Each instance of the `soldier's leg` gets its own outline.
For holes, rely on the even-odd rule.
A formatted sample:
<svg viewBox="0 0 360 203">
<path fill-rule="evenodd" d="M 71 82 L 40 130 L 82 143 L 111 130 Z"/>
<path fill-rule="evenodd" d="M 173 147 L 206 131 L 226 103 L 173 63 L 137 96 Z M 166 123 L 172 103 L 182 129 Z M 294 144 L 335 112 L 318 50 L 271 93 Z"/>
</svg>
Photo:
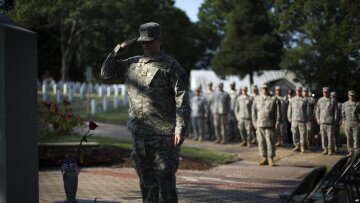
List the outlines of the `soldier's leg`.
<svg viewBox="0 0 360 203">
<path fill-rule="evenodd" d="M 197 117 L 191 117 L 192 124 L 193 128 L 193 136 L 192 136 L 194 140 L 197 140 L 198 138 L 198 134 L 199 136 L 197 121 Z"/>
<path fill-rule="evenodd" d="M 220 115 L 219 114 L 215 114 L 213 115 L 214 125 L 214 130 L 216 138 L 216 142 L 220 142 L 221 140 L 221 134 L 220 121 L 221 123 L 220 119 Z"/>
<path fill-rule="evenodd" d="M 213 114 L 210 114 L 209 121 L 209 132 L 210 140 L 212 139 L 216 139 L 215 133 L 214 120 Z"/>
<path fill-rule="evenodd" d="M 267 154 L 267 149 L 265 136 L 265 132 L 264 128 L 259 128 L 256 130 L 257 136 L 258 145 L 260 156 L 266 159 L 268 155 Z"/>
<path fill-rule="evenodd" d="M 173 138 L 167 138 L 162 140 L 157 144 L 152 143 L 154 160 L 153 168 L 155 169 L 155 175 L 156 179 L 159 189 L 159 202 L 166 203 L 174 203 L 178 202 L 178 195 L 176 187 L 176 179 L 175 174 L 178 168 L 179 162 L 179 148 L 173 145 Z"/>
<path fill-rule="evenodd" d="M 282 124 L 281 130 L 282 128 L 281 135 L 281 139 L 282 137 L 281 141 L 281 145 L 283 145 L 286 139 L 288 133 L 287 129 L 288 131 L 288 125 L 287 121 L 284 121 Z"/>
<path fill-rule="evenodd" d="M 265 135 L 267 151 L 267 158 L 271 158 L 275 157 L 276 153 L 275 155 L 275 148 L 276 150 L 275 143 L 275 138 L 274 140 L 275 134 L 275 129 L 273 128 L 266 128 L 265 131 Z"/>
<path fill-rule="evenodd" d="M 354 145 L 353 143 L 354 152 L 356 152 L 359 148 L 359 133 L 360 129 L 358 125 L 354 126 L 352 131 L 353 135 Z"/>
<path fill-rule="evenodd" d="M 327 125 L 327 130 L 326 130 L 328 142 L 328 153 L 329 155 L 333 154 L 333 153 L 335 150 L 335 143 L 334 139 L 335 141 L 334 134 L 334 125 Z"/>
<path fill-rule="evenodd" d="M 204 125 L 204 119 L 203 117 L 199 117 L 198 120 L 199 132 L 198 130 L 199 134 L 199 141 L 200 141 L 204 140 L 205 136 L 204 138 L 204 127 L 203 129 Z"/>
<path fill-rule="evenodd" d="M 300 142 L 301 152 L 304 152 L 307 148 L 308 147 L 307 144 L 307 137 L 306 126 L 306 122 L 299 122 L 298 125 L 299 132 L 300 138 Z"/>
<path fill-rule="evenodd" d="M 245 146 L 246 144 L 247 137 L 246 136 L 245 121 L 241 119 L 242 120 L 239 120 L 238 124 L 241 138 L 242 142 L 241 143 L 242 146 Z"/>
<path fill-rule="evenodd" d="M 338 151 L 338 148 L 340 148 L 340 126 L 338 125 L 334 125 L 334 133 L 333 131 L 334 137 L 334 147 L 335 151 Z"/>
<path fill-rule="evenodd" d="M 159 192 L 159 190 L 155 176 L 155 172 L 153 169 L 153 161 L 152 156 L 148 155 L 150 154 L 145 151 L 145 143 L 142 137 L 141 137 L 137 135 L 133 135 L 133 150 L 132 157 L 134 161 L 135 167 L 135 169 L 139 177 L 140 186 L 143 202 L 158 202 Z"/>
<path fill-rule="evenodd" d="M 321 137 L 322 147 L 324 151 L 323 154 L 327 154 L 328 152 L 328 141 L 326 128 L 326 124 L 320 124 L 320 131 Z"/>
<path fill-rule="evenodd" d="M 349 153 L 353 151 L 353 146 L 354 144 L 353 139 L 353 135 L 351 131 L 351 126 L 345 125 L 345 129 L 344 127 L 346 137 L 347 139 L 347 149 Z"/>
<path fill-rule="evenodd" d="M 227 127 L 228 129 L 228 116 L 227 114 L 223 114 L 220 116 L 221 120 L 221 133 L 222 141 L 221 141 L 223 144 L 227 142 L 228 138 L 227 135 L 228 131 Z"/>
<path fill-rule="evenodd" d="M 307 140 L 308 146 L 312 146 L 314 144 L 312 132 L 313 131 L 312 126 L 312 122 L 308 122 L 306 123 L 307 131 L 306 129 L 307 135 Z"/>
<path fill-rule="evenodd" d="M 299 131 L 298 122 L 292 122 L 291 125 L 292 123 L 291 127 L 292 131 L 292 137 L 294 138 L 292 138 L 294 146 L 295 146 L 294 151 L 299 151 L 300 149 L 300 144 Z"/>
<path fill-rule="evenodd" d="M 243 132 L 247 134 L 246 135 L 245 137 L 247 138 L 246 143 L 247 141 L 247 146 L 250 147 L 251 145 L 251 143 L 252 139 L 250 135 L 251 135 L 252 121 L 250 120 L 245 120 L 244 123 L 245 131 Z"/>
<path fill-rule="evenodd" d="M 275 135 L 274 140 L 276 144 L 276 146 L 280 146 L 281 128 L 280 130 L 281 122 L 279 125 L 279 129 L 278 127 L 275 131 Z"/>
</svg>

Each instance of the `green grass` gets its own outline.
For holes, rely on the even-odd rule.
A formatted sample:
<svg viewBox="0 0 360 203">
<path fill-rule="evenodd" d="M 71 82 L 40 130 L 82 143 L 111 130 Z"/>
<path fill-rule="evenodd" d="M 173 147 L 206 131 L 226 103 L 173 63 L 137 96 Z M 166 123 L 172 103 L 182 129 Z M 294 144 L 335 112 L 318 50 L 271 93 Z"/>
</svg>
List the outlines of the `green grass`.
<svg viewBox="0 0 360 203">
<path fill-rule="evenodd" d="M 237 161 L 238 160 L 237 155 L 228 153 L 220 153 L 220 152 L 203 149 L 183 146 L 181 148 L 180 156 L 187 158 L 191 158 L 203 161 L 214 164 L 225 164 Z M 97 142 L 103 146 L 109 146 L 121 148 L 131 150 L 132 148 L 132 141 L 126 140 L 105 137 L 97 136 L 92 136 L 88 138 L 88 141 L 93 142 Z M 81 138 L 80 136 L 74 136 L 47 136 L 42 138 L 39 142 L 79 142 Z"/>
<path fill-rule="evenodd" d="M 113 104 L 114 96 L 111 96 L 108 101 L 109 103 L 108 107 L 108 111 L 104 112 L 100 111 L 93 115 L 89 114 L 88 109 L 87 110 L 88 105 L 87 100 L 80 100 L 79 95 L 80 94 L 75 94 L 74 100 L 71 103 L 71 107 L 73 111 L 74 114 L 78 114 L 83 118 L 87 120 L 92 120 L 100 122 L 114 123 L 119 124 L 125 125 L 127 121 L 128 115 L 128 106 L 122 106 L 121 103 L 121 95 L 119 98 L 119 108 L 115 109 L 113 108 Z M 90 99 L 95 99 L 100 110 L 101 108 L 102 110 L 102 99 L 96 94 L 91 94 Z M 54 94 L 50 93 L 49 96 L 50 101 L 54 102 L 56 99 Z M 38 100 L 40 101 L 42 97 L 42 96 L 41 92 L 38 92 Z"/>
</svg>

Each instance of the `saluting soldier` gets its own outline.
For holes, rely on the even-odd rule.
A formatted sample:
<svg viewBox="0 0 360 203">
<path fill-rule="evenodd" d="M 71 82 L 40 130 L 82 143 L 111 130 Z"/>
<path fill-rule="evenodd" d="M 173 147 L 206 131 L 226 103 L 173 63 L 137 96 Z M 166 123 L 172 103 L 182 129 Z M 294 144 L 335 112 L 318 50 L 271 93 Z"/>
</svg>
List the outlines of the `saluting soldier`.
<svg viewBox="0 0 360 203">
<path fill-rule="evenodd" d="M 101 75 L 103 79 L 124 79 L 128 91 L 129 99 L 129 108 L 128 129 L 132 133 L 133 143 L 133 150 L 132 157 L 135 163 L 135 168 L 140 180 L 140 186 L 143 202 L 170 202 L 174 203 L 178 202 L 178 195 L 176 187 L 176 178 L 175 174 L 178 168 L 179 162 L 179 148 L 185 136 L 191 109 L 189 99 L 189 81 L 185 71 L 174 58 L 163 53 L 160 48 L 162 44 L 163 40 L 161 33 L 160 24 L 153 22 L 142 24 L 139 28 L 140 37 L 136 40 L 141 44 L 143 51 L 143 55 L 136 56 L 122 60 L 121 56 L 130 45 L 134 43 L 136 39 L 126 41 L 117 45 L 113 51 L 109 54 L 102 66 L 101 71 Z"/>
<path fill-rule="evenodd" d="M 211 111 L 213 115 L 214 121 L 215 135 L 217 139 L 215 142 L 218 143 L 225 144 L 227 141 L 227 130 L 229 118 L 230 110 L 230 98 L 229 94 L 224 91 L 223 88 L 223 83 L 219 83 L 215 91 L 211 100 L 210 101 L 210 105 Z"/>
<path fill-rule="evenodd" d="M 292 133 L 293 137 L 293 143 L 295 147 L 292 151 L 298 151 L 305 152 L 308 146 L 306 135 L 307 135 L 306 130 L 308 108 L 307 99 L 302 96 L 302 87 L 296 87 L 296 96 L 292 98 L 288 108 L 288 119 L 291 124 Z"/>
<path fill-rule="evenodd" d="M 258 143 L 260 154 L 263 158 L 259 163 L 259 165 L 264 165 L 268 164 L 269 166 L 273 166 L 273 159 L 276 155 L 275 150 L 275 131 L 279 126 L 281 118 L 280 102 L 278 100 L 275 96 L 269 96 L 269 89 L 267 85 L 262 85 L 262 95 L 253 103 L 252 108 L 252 118 L 254 127 L 256 128 Z"/>
<path fill-rule="evenodd" d="M 253 97 L 249 96 L 247 93 L 247 88 L 245 85 L 241 90 L 241 95 L 236 99 L 234 112 L 238 121 L 238 128 L 240 132 L 241 138 L 242 140 L 241 145 L 250 147 L 251 145 L 251 129 L 253 128 L 252 121 L 252 109 Z"/>
<path fill-rule="evenodd" d="M 360 115 L 360 103 L 356 101 L 356 92 L 352 90 L 351 90 L 349 91 L 348 92 L 348 101 L 345 102 L 342 107 L 342 123 L 344 126 L 345 132 L 347 139 L 347 147 L 349 154 L 346 156 L 352 156 L 354 153 L 354 151 L 357 151 L 359 147 L 359 137 Z"/>
<path fill-rule="evenodd" d="M 315 108 L 316 110 L 316 118 L 317 122 L 320 126 L 320 132 L 322 140 L 322 147 L 324 151 L 321 153 L 324 155 L 329 154 L 327 155 L 331 155 L 333 154 L 335 149 L 334 144 L 334 125 L 336 118 L 335 118 L 337 114 L 337 108 L 333 101 L 330 97 L 330 88 L 328 87 L 323 87 L 323 97 L 320 98 L 317 103 Z"/>
</svg>

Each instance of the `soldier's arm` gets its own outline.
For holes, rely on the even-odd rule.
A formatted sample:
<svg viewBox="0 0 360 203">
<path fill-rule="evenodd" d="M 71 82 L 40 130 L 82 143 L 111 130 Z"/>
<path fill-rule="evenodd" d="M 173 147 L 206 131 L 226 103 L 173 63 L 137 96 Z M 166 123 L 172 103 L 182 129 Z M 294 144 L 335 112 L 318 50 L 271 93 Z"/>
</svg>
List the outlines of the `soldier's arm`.
<svg viewBox="0 0 360 203">
<path fill-rule="evenodd" d="M 287 111 L 287 118 L 290 123 L 291 123 L 292 113 L 291 103 L 289 103 Z"/>
<path fill-rule="evenodd" d="M 282 119 L 281 108 L 281 104 L 279 99 L 276 99 L 276 115 L 277 113 L 276 122 L 276 126 L 274 127 L 278 128 L 280 123 Z"/>
<path fill-rule="evenodd" d="M 257 120 L 257 109 L 255 99 L 252 104 L 252 120 L 254 128 L 257 128 L 257 124 L 256 126 Z"/>
<path fill-rule="evenodd" d="M 317 123 L 320 124 L 320 113 L 319 102 L 319 100 L 315 106 L 315 115 Z"/>
<path fill-rule="evenodd" d="M 177 61 L 173 61 L 170 74 L 170 84 L 173 91 L 174 97 L 176 104 L 176 120 L 175 133 L 175 137 L 179 136 L 183 139 L 185 136 L 186 131 L 188 123 L 190 116 L 191 110 L 189 102 L 189 96 L 188 92 L 189 86 L 189 81 L 187 76 L 183 68 L 179 65 Z"/>
<path fill-rule="evenodd" d="M 124 60 L 120 58 L 121 55 L 125 53 L 128 48 L 134 43 L 136 39 L 130 39 L 132 40 L 127 40 L 122 43 L 117 45 L 112 52 L 108 55 L 101 68 L 101 76 L 102 78 L 107 80 L 112 79 L 118 79 L 124 76 L 128 67 L 130 63 L 129 60 Z"/>
</svg>

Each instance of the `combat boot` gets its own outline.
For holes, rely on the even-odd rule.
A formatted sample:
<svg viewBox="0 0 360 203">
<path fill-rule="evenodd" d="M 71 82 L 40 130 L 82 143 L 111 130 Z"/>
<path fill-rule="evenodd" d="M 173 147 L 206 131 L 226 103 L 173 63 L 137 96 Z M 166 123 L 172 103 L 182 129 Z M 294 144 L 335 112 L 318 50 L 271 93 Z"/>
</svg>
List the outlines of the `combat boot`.
<svg viewBox="0 0 360 203">
<path fill-rule="evenodd" d="M 223 140 L 219 143 L 222 144 L 226 144 L 226 141 Z"/>
<path fill-rule="evenodd" d="M 329 154 L 328 153 L 328 152 L 329 151 L 325 150 L 320 154 L 325 155 Z"/>
<path fill-rule="evenodd" d="M 249 140 L 247 143 L 247 147 L 250 148 L 251 146 L 251 142 Z"/>
<path fill-rule="evenodd" d="M 300 147 L 296 146 L 298 147 L 296 147 L 291 151 L 295 152 L 299 152 L 300 151 Z"/>
<path fill-rule="evenodd" d="M 268 164 L 268 160 L 265 158 L 264 158 L 257 164 L 262 165 L 267 165 Z"/>
<path fill-rule="evenodd" d="M 216 143 L 220 143 L 222 141 L 219 139 L 217 139 L 213 142 Z"/>
<path fill-rule="evenodd" d="M 246 146 L 246 141 L 243 141 L 239 144 L 242 146 Z"/>
<path fill-rule="evenodd" d="M 272 157 L 267 159 L 268 160 L 268 164 L 271 168 L 274 164 L 273 163 L 273 158 Z"/>
<path fill-rule="evenodd" d="M 351 151 L 345 156 L 348 157 L 352 157 L 353 155 L 353 151 Z"/>
<path fill-rule="evenodd" d="M 328 153 L 328 155 L 333 155 L 333 151 L 331 150 L 329 150 Z"/>
<path fill-rule="evenodd" d="M 301 152 L 304 153 L 306 151 L 304 147 L 301 147 Z"/>
</svg>

